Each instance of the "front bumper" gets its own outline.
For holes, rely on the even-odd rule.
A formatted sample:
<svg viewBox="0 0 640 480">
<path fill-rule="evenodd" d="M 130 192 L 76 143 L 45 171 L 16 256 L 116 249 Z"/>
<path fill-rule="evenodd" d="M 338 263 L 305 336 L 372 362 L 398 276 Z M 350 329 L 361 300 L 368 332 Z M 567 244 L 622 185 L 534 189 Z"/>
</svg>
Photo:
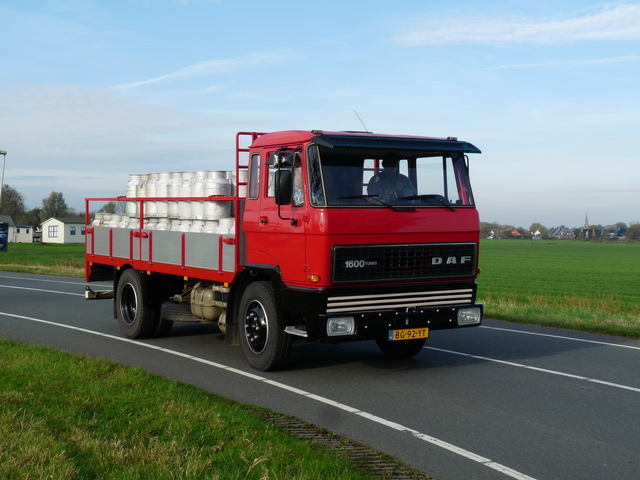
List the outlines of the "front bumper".
<svg viewBox="0 0 640 480">
<path fill-rule="evenodd" d="M 426 284 L 422 285 L 373 287 L 361 289 L 355 288 L 328 290 L 296 289 L 283 289 L 283 302 L 285 309 L 293 313 L 298 323 L 295 327 L 296 331 L 306 333 L 306 337 L 310 340 L 337 342 L 378 338 L 387 334 L 389 330 L 403 328 L 427 328 L 434 330 L 477 326 L 481 324 L 484 305 L 475 303 L 477 284 L 472 281 L 446 284 Z M 327 326 L 328 320 L 337 318 L 353 318 L 354 328 L 345 335 L 327 335 Z M 465 323 L 459 320 L 458 312 L 463 309 L 476 309 L 479 314 L 477 323 Z"/>
</svg>

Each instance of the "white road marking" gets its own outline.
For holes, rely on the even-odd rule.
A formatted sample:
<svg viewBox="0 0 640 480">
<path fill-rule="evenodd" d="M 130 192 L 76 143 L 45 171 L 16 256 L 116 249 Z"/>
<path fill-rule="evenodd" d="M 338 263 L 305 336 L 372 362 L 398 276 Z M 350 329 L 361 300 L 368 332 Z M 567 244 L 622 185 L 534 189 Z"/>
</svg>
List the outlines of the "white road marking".
<svg viewBox="0 0 640 480">
<path fill-rule="evenodd" d="M 0 275 L 0 278 L 17 279 L 17 280 L 34 281 L 48 283 L 53 283 L 70 284 L 75 285 L 82 286 L 86 284 L 83 280 L 73 281 L 55 280 L 38 278 L 22 277 L 18 276 Z M 92 282 L 91 284 L 92 286 L 96 285 L 100 285 L 100 282 Z M 109 286 L 111 284 L 104 284 L 105 286 Z"/>
<path fill-rule="evenodd" d="M 20 287 L 16 286 L 0 285 L 0 288 L 16 289 L 21 290 L 26 290 L 33 291 L 50 293 L 54 293 L 66 295 L 78 296 L 85 297 L 84 293 L 80 294 L 81 293 L 64 292 L 62 291 L 46 290 L 38 288 Z"/>
<path fill-rule="evenodd" d="M 633 387 L 600 380 L 582 376 L 531 366 L 508 361 L 500 360 L 488 357 L 479 356 L 465 353 L 432 347 L 422 347 L 425 349 L 431 350 L 477 359 L 511 366 L 550 374 L 589 382 L 640 393 L 640 388 Z"/>
<path fill-rule="evenodd" d="M 583 339 L 565 336 L 556 335 L 525 331 L 521 330 L 501 328 L 497 327 L 492 327 L 483 325 L 479 327 L 481 328 L 523 334 L 553 338 L 572 341 L 596 344 L 610 346 L 614 347 L 631 349 L 640 350 L 640 346 L 636 346 L 607 342 Z"/>
<path fill-rule="evenodd" d="M 410 435 L 417 439 L 421 440 L 500 472 L 509 477 L 519 480 L 535 480 L 534 478 L 464 449 L 439 439 L 425 434 L 391 421 L 321 396 L 242 370 L 173 350 L 125 338 L 97 332 L 82 328 L 15 314 L 0 312 L 3 316 L 36 322 L 49 325 L 73 330 L 109 339 L 128 343 L 184 358 L 214 367 L 232 373 L 246 377 L 331 406 L 367 419 L 378 424 Z"/>
</svg>

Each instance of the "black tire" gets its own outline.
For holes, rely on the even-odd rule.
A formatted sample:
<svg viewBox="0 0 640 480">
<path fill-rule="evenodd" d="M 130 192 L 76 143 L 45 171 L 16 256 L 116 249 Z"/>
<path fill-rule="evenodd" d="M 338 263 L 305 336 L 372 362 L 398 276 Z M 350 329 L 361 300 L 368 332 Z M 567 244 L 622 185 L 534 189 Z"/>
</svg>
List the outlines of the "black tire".
<svg viewBox="0 0 640 480">
<path fill-rule="evenodd" d="M 141 276 L 136 270 L 128 269 L 122 273 L 117 286 L 115 299 L 116 305 L 116 312 L 120 329 L 126 337 L 133 339 L 141 339 L 151 337 L 155 332 L 158 326 L 158 322 L 159 318 L 157 310 L 147 307 L 147 293 L 144 288 Z"/>
<path fill-rule="evenodd" d="M 263 371 L 271 371 L 282 367 L 286 361 L 291 350 L 292 340 L 291 336 L 284 331 L 284 323 L 278 316 L 275 297 L 272 286 L 267 282 L 256 282 L 249 285 L 243 294 L 239 307 L 240 340 L 246 359 L 253 368 Z"/>
<path fill-rule="evenodd" d="M 152 337 L 158 338 L 166 336 L 171 330 L 173 326 L 174 321 L 167 320 L 160 318 L 156 329 Z"/>
<path fill-rule="evenodd" d="M 191 311 L 191 303 L 179 303 L 171 301 L 162 302 L 161 309 L 161 318 L 166 321 L 192 322 L 196 321 Z"/>
<path fill-rule="evenodd" d="M 413 357 L 421 351 L 427 339 L 419 339 L 396 341 L 389 341 L 385 338 L 380 338 L 375 341 L 385 356 L 392 358 L 406 358 Z"/>
</svg>

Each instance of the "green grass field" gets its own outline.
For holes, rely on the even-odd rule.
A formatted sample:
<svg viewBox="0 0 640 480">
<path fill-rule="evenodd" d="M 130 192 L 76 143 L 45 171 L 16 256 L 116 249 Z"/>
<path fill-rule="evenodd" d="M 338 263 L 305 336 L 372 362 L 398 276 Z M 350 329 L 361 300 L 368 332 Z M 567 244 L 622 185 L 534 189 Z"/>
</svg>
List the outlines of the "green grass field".
<svg viewBox="0 0 640 480">
<path fill-rule="evenodd" d="M 0 252 L 0 270 L 25 273 L 67 276 L 81 278 L 84 274 L 84 244 L 72 244 L 8 243 L 8 252 Z"/>
<path fill-rule="evenodd" d="M 485 303 L 487 317 L 596 332 L 640 337 L 640 276 L 638 270 L 640 263 L 640 243 L 627 242 L 609 243 L 598 243 L 579 241 L 483 240 L 480 249 L 480 266 L 483 272 L 478 279 L 479 289 L 479 301 Z"/>
</svg>

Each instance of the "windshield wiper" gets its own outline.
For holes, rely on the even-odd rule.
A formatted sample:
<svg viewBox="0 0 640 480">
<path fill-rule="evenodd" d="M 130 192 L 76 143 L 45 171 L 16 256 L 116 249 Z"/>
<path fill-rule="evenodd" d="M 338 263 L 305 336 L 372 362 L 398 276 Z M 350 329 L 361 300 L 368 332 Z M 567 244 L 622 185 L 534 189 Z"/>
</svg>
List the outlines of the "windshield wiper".
<svg viewBox="0 0 640 480">
<path fill-rule="evenodd" d="M 377 195 L 357 195 L 353 196 L 339 197 L 338 200 L 345 199 L 359 199 L 368 200 L 370 199 L 375 201 L 382 205 L 395 211 L 415 211 L 415 208 L 411 207 L 405 207 L 401 206 L 391 205 L 379 199 Z M 404 198 L 401 199 L 404 200 Z"/>
<path fill-rule="evenodd" d="M 444 199 L 441 195 L 435 194 L 426 194 L 424 195 L 416 195 L 412 196 L 402 197 L 401 200 L 423 200 L 425 201 L 434 200 L 446 207 L 451 211 L 455 211 L 455 209 L 451 206 L 449 202 Z"/>
</svg>

